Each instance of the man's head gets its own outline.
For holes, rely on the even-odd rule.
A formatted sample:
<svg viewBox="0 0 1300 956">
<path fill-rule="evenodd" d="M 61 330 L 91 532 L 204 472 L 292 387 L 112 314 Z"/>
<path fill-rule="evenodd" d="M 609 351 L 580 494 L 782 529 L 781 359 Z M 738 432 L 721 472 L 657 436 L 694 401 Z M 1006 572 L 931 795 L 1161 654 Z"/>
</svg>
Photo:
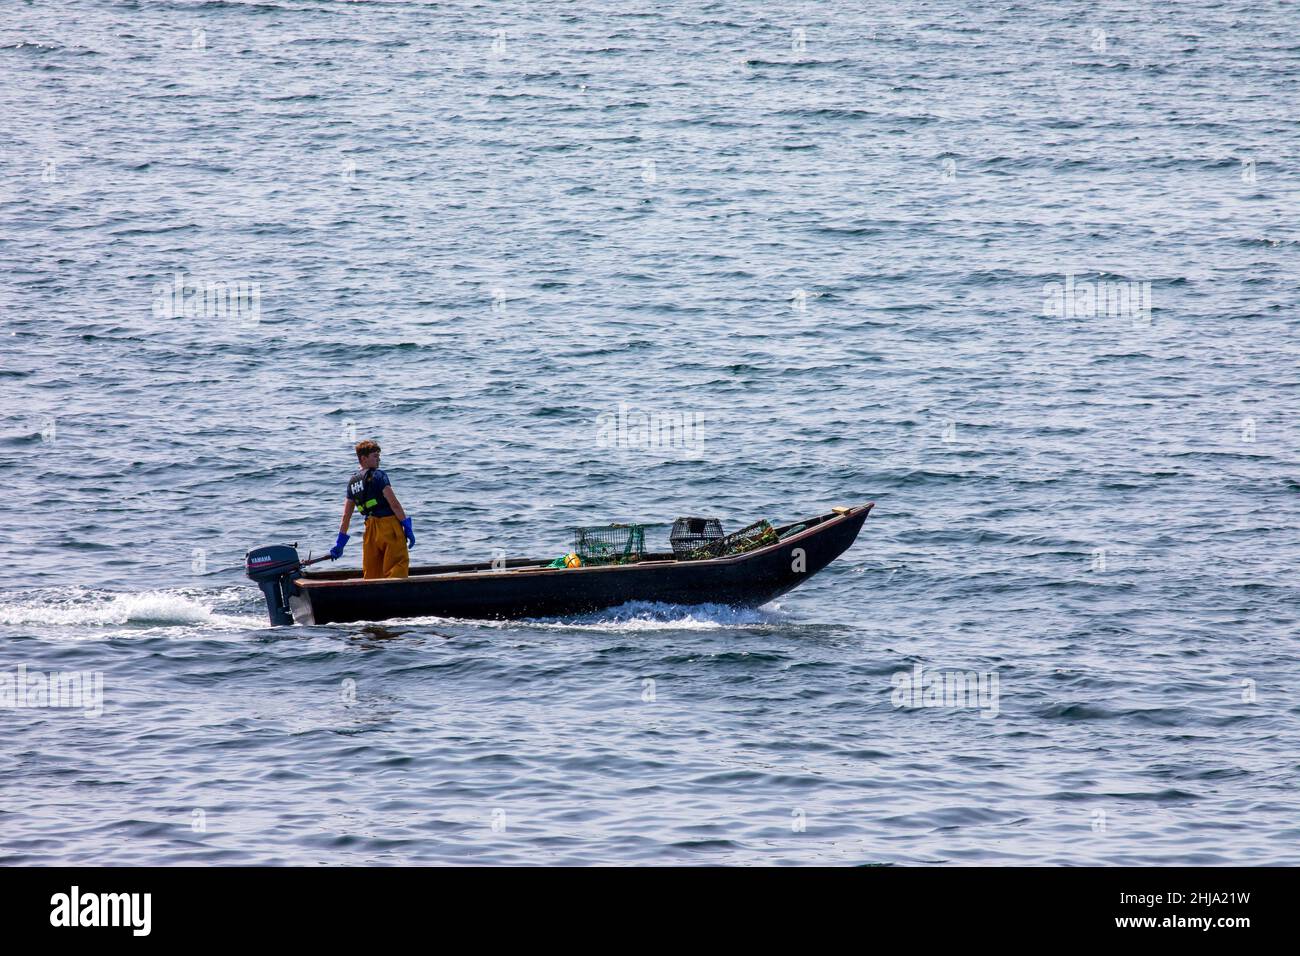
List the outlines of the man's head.
<svg viewBox="0 0 1300 956">
<path fill-rule="evenodd" d="M 381 450 L 379 444 L 372 440 L 363 440 L 354 447 L 361 467 L 369 469 L 378 468 Z"/>
</svg>

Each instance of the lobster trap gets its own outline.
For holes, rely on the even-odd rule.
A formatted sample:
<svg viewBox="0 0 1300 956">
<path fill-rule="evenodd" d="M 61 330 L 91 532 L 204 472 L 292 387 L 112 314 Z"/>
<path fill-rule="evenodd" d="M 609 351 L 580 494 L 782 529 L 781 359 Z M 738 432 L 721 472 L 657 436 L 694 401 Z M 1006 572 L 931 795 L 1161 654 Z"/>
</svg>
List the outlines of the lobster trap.
<svg viewBox="0 0 1300 956">
<path fill-rule="evenodd" d="M 584 565 L 597 564 L 623 564 L 641 560 L 645 553 L 644 536 L 644 526 L 639 524 L 613 524 L 604 526 L 574 527 L 574 550 Z"/>
<path fill-rule="evenodd" d="M 675 520 L 670 535 L 670 542 L 674 556 L 679 559 L 687 558 L 695 551 L 724 537 L 720 521 L 716 518 L 688 517 L 680 517 Z"/>
<path fill-rule="evenodd" d="M 774 528 L 765 518 L 738 531 L 707 543 L 694 550 L 688 557 L 696 560 L 741 554 L 777 542 L 779 538 Z"/>
</svg>

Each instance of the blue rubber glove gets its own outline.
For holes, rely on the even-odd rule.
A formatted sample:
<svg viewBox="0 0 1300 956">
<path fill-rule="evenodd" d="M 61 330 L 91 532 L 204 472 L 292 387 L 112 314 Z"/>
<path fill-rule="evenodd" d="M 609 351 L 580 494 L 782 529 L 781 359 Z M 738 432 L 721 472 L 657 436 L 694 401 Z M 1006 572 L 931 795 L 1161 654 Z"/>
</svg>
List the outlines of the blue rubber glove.
<svg viewBox="0 0 1300 956">
<path fill-rule="evenodd" d="M 409 548 L 415 545 L 415 538 L 412 526 L 412 520 L 409 516 L 401 521 L 401 525 L 404 531 Z"/>
<path fill-rule="evenodd" d="M 342 554 L 346 544 L 350 538 L 350 536 L 340 531 L 334 547 L 330 549 L 329 554 L 332 560 L 337 560 Z"/>
</svg>

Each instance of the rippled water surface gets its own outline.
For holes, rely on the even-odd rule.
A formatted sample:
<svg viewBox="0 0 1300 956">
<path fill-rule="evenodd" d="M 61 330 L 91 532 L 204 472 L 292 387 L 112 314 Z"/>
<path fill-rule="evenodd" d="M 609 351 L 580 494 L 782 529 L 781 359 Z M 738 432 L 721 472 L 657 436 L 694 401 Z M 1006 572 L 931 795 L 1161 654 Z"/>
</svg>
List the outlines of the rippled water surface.
<svg viewBox="0 0 1300 956">
<path fill-rule="evenodd" d="M 823 5 L 230 2 L 32 2 L 0 7 L 0 454 L 10 498 L 0 535 L 0 671 L 99 673 L 103 710 L 0 709 L 0 863 L 185 863 L 1300 864 L 1297 733 L 1298 384 L 1300 19 L 1294 6 L 1237 2 Z M 356 438 L 377 437 L 426 561 L 563 553 L 571 524 L 645 520 L 659 547 L 677 514 L 792 520 L 839 504 L 878 503 L 853 549 L 806 585 L 761 610 L 635 605 L 575 620 L 481 623 L 439 619 L 273 630 L 238 565 L 249 546 L 291 540 L 318 554 L 331 544 Z M 917 669 L 998 677 L 992 707 L 896 707 L 895 686 Z M 1150 283 L 1150 313 L 1052 312 L 1048 288 L 1064 281 Z M 606 448 L 599 423 L 624 412 L 704 422 L 691 448 Z M 177 277 L 257 288 L 256 314 L 168 314 L 159 292 Z"/>
</svg>

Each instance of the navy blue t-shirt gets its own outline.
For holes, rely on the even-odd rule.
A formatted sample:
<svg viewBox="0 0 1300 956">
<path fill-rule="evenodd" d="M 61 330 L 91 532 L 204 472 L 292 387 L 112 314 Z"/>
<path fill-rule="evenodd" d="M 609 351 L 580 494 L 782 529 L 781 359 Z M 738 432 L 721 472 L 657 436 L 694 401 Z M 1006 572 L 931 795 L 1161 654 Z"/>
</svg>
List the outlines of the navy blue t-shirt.
<svg viewBox="0 0 1300 956">
<path fill-rule="evenodd" d="M 385 472 L 379 469 L 374 469 L 368 473 L 364 470 L 358 471 L 349 481 L 347 489 L 347 497 L 359 505 L 374 501 L 375 505 L 370 507 L 369 516 L 381 517 L 395 515 L 382 490 L 391 484 Z"/>
</svg>

